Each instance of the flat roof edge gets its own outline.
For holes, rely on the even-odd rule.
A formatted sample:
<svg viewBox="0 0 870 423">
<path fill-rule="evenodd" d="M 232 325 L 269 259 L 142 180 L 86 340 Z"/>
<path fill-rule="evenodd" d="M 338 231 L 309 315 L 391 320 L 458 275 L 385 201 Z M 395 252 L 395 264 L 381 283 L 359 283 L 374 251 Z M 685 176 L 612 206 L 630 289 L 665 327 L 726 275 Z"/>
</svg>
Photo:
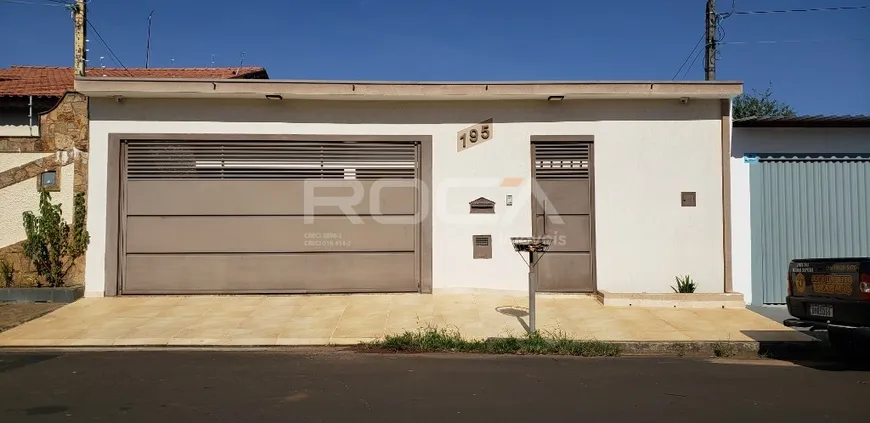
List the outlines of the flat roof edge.
<svg viewBox="0 0 870 423">
<path fill-rule="evenodd" d="M 801 116 L 756 116 L 733 120 L 733 126 L 737 128 L 870 128 L 870 115 L 805 115 Z"/>
<path fill-rule="evenodd" d="M 371 82 L 304 81 L 280 80 L 150 79 L 118 78 L 80 78 L 75 81 L 76 90 L 92 97 L 106 97 L 116 95 L 135 97 L 161 97 L 254 98 L 269 95 L 280 95 L 287 98 L 372 98 L 457 99 L 544 98 L 548 96 L 559 96 L 569 99 L 591 98 L 596 97 L 619 98 L 655 97 L 664 98 L 692 97 L 699 98 L 730 98 L 742 93 L 742 83 L 734 81 L 693 81 L 689 82 L 673 81 L 564 81 L 515 82 L 505 81 L 492 83 L 484 82 Z"/>
<path fill-rule="evenodd" d="M 595 84 L 606 85 L 622 85 L 645 84 L 668 85 L 742 85 L 744 81 L 732 80 L 717 80 L 713 81 L 697 80 L 676 81 L 672 80 L 525 80 L 513 81 L 509 80 L 501 81 L 400 81 L 378 80 L 334 80 L 282 79 L 218 79 L 210 78 L 206 79 L 198 78 L 140 78 L 118 77 L 76 77 L 75 81 L 146 82 L 214 82 L 248 84 L 268 84 L 272 83 L 287 84 L 331 84 L 342 85 L 346 84 L 377 85 L 591 85 Z"/>
</svg>

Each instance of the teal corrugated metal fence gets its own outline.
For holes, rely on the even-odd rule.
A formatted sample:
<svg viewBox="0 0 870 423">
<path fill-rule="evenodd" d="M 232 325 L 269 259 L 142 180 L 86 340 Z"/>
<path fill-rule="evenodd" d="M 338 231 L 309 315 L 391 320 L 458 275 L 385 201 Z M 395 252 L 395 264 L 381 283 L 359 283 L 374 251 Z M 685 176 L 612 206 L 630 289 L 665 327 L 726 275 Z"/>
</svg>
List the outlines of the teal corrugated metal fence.
<svg viewBox="0 0 870 423">
<path fill-rule="evenodd" d="M 765 161 L 750 166 L 751 199 L 753 298 L 762 298 L 763 304 L 784 304 L 786 295 L 786 271 L 789 261 L 796 258 L 813 258 L 870 256 L 870 164 L 870 160 L 821 160 Z"/>
</svg>

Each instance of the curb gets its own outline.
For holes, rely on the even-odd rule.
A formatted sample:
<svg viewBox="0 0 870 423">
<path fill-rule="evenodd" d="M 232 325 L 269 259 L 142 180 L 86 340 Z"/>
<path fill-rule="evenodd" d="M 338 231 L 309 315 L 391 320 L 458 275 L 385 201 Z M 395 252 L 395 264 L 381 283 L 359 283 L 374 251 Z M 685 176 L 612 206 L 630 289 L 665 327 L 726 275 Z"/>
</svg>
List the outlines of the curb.
<svg viewBox="0 0 870 423">
<path fill-rule="evenodd" d="M 710 357 L 752 359 L 766 358 L 786 360 L 805 360 L 836 359 L 836 355 L 822 341 L 614 341 L 610 342 L 602 341 L 619 347 L 619 352 L 615 357 L 649 356 L 666 357 Z M 49 346 L 0 346 L 0 352 L 65 352 L 160 351 L 214 351 L 237 352 L 346 352 L 365 354 L 391 354 L 414 355 L 434 353 L 514 356 L 523 354 L 500 354 L 464 353 L 445 351 L 423 351 L 419 352 L 395 351 L 380 348 L 368 349 L 358 345 L 200 345 L 150 345 L 86 346 Z"/>
<path fill-rule="evenodd" d="M 832 358 L 833 354 L 822 341 L 661 341 L 641 342 L 626 341 L 612 343 L 620 346 L 621 356 L 669 356 L 743 358 L 807 359 Z"/>
<path fill-rule="evenodd" d="M 0 353 L 73 353 L 92 352 L 96 353 L 127 352 L 256 352 L 283 352 L 306 353 L 343 352 L 347 351 L 348 346 L 311 345 L 289 346 L 261 345 L 221 346 L 187 346 L 183 345 L 173 346 L 164 345 L 158 346 L 133 346 L 126 345 L 122 346 L 35 346 L 31 347 L 17 346 L 0 346 Z"/>
<path fill-rule="evenodd" d="M 835 360 L 839 358 L 828 344 L 819 340 L 797 341 L 643 341 L 612 341 L 596 340 L 595 342 L 615 346 L 619 352 L 614 357 L 635 357 L 652 356 L 661 357 L 726 358 L 749 359 L 805 360 Z M 361 346 L 350 347 L 361 353 L 400 354 L 425 354 L 429 351 L 405 351 L 391 350 L 387 348 L 365 348 Z M 457 353 L 449 351 L 430 351 L 436 353 Z M 468 353 L 472 354 L 499 355 L 491 353 Z M 505 353 L 500 355 L 524 355 L 520 354 Z M 548 354 L 540 354 L 540 356 L 555 356 Z M 501 338 L 488 338 L 488 340 L 497 340 Z"/>
</svg>

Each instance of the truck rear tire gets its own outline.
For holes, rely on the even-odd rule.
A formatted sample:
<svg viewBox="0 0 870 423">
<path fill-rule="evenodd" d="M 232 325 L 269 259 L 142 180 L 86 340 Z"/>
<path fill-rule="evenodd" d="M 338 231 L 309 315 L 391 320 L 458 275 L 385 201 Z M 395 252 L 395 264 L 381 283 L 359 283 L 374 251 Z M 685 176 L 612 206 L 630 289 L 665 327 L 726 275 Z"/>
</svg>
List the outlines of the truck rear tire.
<svg viewBox="0 0 870 423">
<path fill-rule="evenodd" d="M 858 360 L 870 357 L 870 350 L 867 349 L 868 340 L 863 338 L 860 334 L 847 329 L 828 328 L 828 339 L 831 346 L 836 353 L 849 360 Z"/>
</svg>

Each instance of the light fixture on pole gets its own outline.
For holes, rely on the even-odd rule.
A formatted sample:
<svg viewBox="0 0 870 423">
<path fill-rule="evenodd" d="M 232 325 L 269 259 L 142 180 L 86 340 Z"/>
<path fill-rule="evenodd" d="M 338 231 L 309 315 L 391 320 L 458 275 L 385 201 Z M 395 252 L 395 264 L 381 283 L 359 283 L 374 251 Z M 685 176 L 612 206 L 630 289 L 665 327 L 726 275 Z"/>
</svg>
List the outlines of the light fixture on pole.
<svg viewBox="0 0 870 423">
<path fill-rule="evenodd" d="M 529 258 L 526 263 L 528 267 L 529 300 L 528 321 L 528 331 L 531 335 L 536 332 L 535 304 L 536 288 L 536 280 L 535 267 L 551 245 L 551 241 L 550 237 L 512 237 L 511 240 L 514 250 L 520 254 L 527 253 Z"/>
</svg>

